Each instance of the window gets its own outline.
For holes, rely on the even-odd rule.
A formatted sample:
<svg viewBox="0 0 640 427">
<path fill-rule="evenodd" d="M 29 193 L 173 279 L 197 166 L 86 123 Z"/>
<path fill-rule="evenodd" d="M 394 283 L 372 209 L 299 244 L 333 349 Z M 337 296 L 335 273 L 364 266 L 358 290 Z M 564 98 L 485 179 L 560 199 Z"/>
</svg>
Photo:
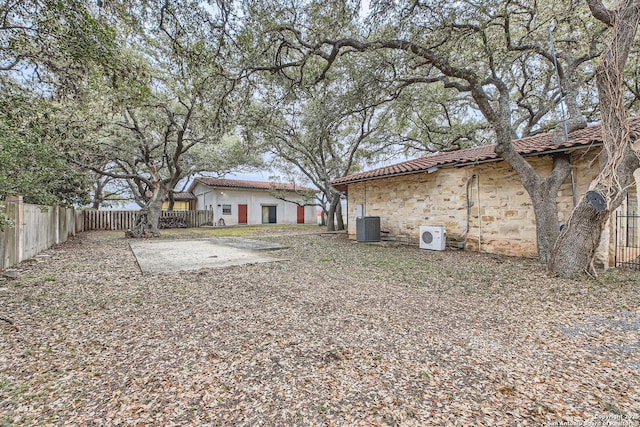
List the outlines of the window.
<svg viewBox="0 0 640 427">
<path fill-rule="evenodd" d="M 229 204 L 223 204 L 222 207 L 222 214 L 225 215 L 231 215 L 231 205 Z"/>
</svg>

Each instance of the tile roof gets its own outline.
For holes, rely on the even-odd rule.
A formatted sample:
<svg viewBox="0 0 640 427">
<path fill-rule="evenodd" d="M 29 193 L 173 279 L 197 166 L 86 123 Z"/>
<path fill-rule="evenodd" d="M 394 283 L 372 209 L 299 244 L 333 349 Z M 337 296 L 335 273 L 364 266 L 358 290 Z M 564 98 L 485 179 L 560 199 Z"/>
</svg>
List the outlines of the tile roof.
<svg viewBox="0 0 640 427">
<path fill-rule="evenodd" d="M 461 165 L 490 160 L 498 160 L 499 156 L 494 152 L 496 144 L 452 151 L 426 157 L 422 157 L 383 167 L 353 174 L 333 180 L 332 185 L 342 187 L 349 183 L 370 180 L 399 175 L 423 172 L 435 166 L 452 165 Z M 541 154 L 552 151 L 585 146 L 601 142 L 601 125 L 593 125 L 570 133 L 567 141 L 559 144 L 554 144 L 550 133 L 514 140 L 513 144 L 518 152 L 524 155 Z M 629 120 L 631 130 L 636 134 L 640 133 L 640 116 Z"/>
<path fill-rule="evenodd" d="M 301 191 L 315 191 L 309 188 L 289 183 L 266 182 L 262 181 L 253 181 L 215 178 L 201 177 L 195 179 L 194 183 L 191 188 L 198 182 L 211 187 L 218 187 L 242 189 L 268 190 Z"/>
<path fill-rule="evenodd" d="M 174 201 L 184 201 L 197 200 L 197 197 L 190 192 L 174 192 Z M 151 191 L 147 191 L 145 192 L 145 196 L 148 200 L 149 199 L 153 196 Z M 166 195 L 164 199 L 164 201 L 168 201 L 170 196 Z"/>
<path fill-rule="evenodd" d="M 193 193 L 189 192 L 177 192 L 173 193 L 174 201 L 184 201 L 197 200 L 197 198 Z"/>
</svg>

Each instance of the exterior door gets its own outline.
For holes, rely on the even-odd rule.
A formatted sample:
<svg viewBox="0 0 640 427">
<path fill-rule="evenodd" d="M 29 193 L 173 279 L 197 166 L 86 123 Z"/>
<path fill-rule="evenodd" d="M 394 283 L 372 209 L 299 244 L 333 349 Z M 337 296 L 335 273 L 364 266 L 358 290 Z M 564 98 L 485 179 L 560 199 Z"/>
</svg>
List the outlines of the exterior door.
<svg viewBox="0 0 640 427">
<path fill-rule="evenodd" d="M 297 206 L 297 224 L 304 224 L 305 222 L 305 210 L 304 206 Z"/>
<path fill-rule="evenodd" d="M 265 224 L 273 224 L 277 223 L 276 210 L 276 206 L 262 206 L 262 223 Z"/>
<path fill-rule="evenodd" d="M 246 204 L 239 204 L 238 207 L 238 224 L 248 224 L 248 205 Z"/>
</svg>

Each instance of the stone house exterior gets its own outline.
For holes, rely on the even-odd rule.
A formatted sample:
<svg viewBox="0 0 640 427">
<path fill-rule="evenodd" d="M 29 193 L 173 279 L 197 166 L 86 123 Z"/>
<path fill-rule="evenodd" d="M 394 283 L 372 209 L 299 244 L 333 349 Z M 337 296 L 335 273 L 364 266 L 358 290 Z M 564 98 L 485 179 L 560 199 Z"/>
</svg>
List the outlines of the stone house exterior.
<svg viewBox="0 0 640 427">
<path fill-rule="evenodd" d="M 418 244 L 419 232 L 421 225 L 442 226 L 446 228 L 447 245 L 470 250 L 517 256 L 537 256 L 536 223 L 531 200 L 514 170 L 494 153 L 495 144 L 438 154 L 350 175 L 334 180 L 332 185 L 347 195 L 348 234 L 352 238 L 356 237 L 356 216 L 380 216 L 380 229 L 388 238 Z M 571 154 L 572 172 L 559 191 L 557 201 L 560 223 L 565 223 L 575 204 L 589 189 L 589 185 L 599 172 L 599 155 L 602 149 L 599 126 L 590 126 L 571 133 L 567 141 L 560 144 L 552 144 L 550 133 L 513 141 L 516 148 L 539 174 L 549 174 L 552 168 L 553 157 L 559 153 Z M 612 266 L 615 248 L 615 219 L 609 222 L 602 237 L 596 260 L 602 266 Z M 629 213 L 638 213 L 638 198 L 635 184 L 628 192 L 627 198 L 618 211 Z M 640 132 L 640 118 L 631 119 L 632 131 Z"/>
<path fill-rule="evenodd" d="M 195 197 L 195 210 L 213 210 L 215 224 L 229 225 L 289 224 L 316 224 L 316 206 L 308 197 L 315 190 L 286 183 L 280 183 L 214 178 L 196 178 L 189 188 L 189 192 Z"/>
</svg>

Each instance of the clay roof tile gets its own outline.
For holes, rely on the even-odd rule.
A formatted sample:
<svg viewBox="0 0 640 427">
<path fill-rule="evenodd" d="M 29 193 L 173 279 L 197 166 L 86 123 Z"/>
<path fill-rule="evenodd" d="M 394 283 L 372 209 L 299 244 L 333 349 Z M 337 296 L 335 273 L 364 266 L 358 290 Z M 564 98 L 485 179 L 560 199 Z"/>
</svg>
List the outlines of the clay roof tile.
<svg viewBox="0 0 640 427">
<path fill-rule="evenodd" d="M 314 191 L 309 188 L 289 183 L 283 183 L 259 181 L 241 180 L 218 178 L 199 177 L 201 178 L 196 178 L 195 182 L 199 182 L 211 187 L 217 187 L 241 189 L 269 190 L 292 191 Z"/>
<path fill-rule="evenodd" d="M 496 144 L 456 150 L 410 160 L 395 164 L 353 174 L 333 180 L 332 185 L 343 186 L 349 183 L 392 176 L 426 171 L 431 167 L 447 165 L 461 165 L 490 160 L 499 159 L 495 151 Z M 512 141 L 515 148 L 521 155 L 529 155 L 538 153 L 543 154 L 547 152 L 585 146 L 596 143 L 601 143 L 601 125 L 593 125 L 570 133 L 567 141 L 554 145 L 551 133 L 537 135 Z M 640 116 L 629 120 L 632 137 L 640 134 Z"/>
</svg>

